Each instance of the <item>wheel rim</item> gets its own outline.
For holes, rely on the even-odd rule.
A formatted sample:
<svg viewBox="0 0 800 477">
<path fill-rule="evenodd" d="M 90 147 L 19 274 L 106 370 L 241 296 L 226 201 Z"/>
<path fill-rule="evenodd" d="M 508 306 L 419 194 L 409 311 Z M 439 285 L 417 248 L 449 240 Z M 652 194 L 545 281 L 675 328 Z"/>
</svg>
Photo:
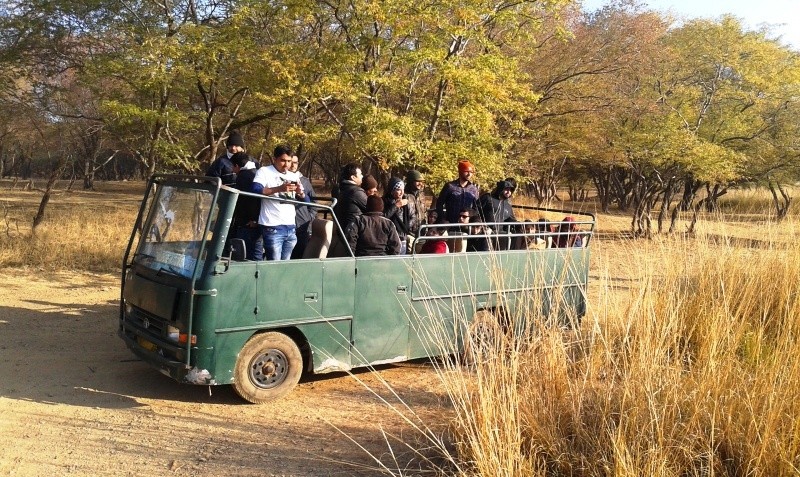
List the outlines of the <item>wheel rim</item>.
<svg viewBox="0 0 800 477">
<path fill-rule="evenodd" d="M 289 370 L 289 364 L 286 355 L 281 351 L 277 349 L 269 349 L 255 357 L 251 362 L 249 369 L 249 374 L 251 382 L 258 387 L 264 389 L 268 389 L 273 388 L 279 385 L 285 380 Z"/>
</svg>

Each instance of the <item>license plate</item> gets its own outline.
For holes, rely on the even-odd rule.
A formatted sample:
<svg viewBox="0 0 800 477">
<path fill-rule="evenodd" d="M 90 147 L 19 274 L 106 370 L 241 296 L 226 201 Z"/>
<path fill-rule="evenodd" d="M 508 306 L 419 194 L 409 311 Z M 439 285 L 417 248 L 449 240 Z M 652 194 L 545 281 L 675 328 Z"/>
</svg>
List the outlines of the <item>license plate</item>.
<svg viewBox="0 0 800 477">
<path fill-rule="evenodd" d="M 137 337 L 137 343 L 143 348 L 149 351 L 155 351 L 158 349 L 157 345 L 151 342 L 140 337 Z"/>
</svg>

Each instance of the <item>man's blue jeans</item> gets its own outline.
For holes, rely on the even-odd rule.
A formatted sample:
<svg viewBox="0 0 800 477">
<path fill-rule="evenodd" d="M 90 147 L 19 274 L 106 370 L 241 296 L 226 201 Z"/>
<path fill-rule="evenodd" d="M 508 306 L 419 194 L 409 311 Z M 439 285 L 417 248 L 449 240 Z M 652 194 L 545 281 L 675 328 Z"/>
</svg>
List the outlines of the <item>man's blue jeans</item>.
<svg viewBox="0 0 800 477">
<path fill-rule="evenodd" d="M 291 253 L 297 241 L 295 229 L 295 225 L 289 225 L 267 226 L 261 225 L 261 229 L 263 236 L 265 255 L 266 260 L 287 260 L 291 257 Z"/>
</svg>

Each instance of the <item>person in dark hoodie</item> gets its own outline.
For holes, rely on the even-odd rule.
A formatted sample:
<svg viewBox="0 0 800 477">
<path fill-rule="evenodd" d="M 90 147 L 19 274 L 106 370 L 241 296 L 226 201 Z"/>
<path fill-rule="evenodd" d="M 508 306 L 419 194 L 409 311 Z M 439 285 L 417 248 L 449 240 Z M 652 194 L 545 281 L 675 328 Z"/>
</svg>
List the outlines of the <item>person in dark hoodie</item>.
<svg viewBox="0 0 800 477">
<path fill-rule="evenodd" d="M 391 177 L 384 198 L 384 215 L 395 225 L 401 244 L 400 255 L 405 254 L 408 248 L 408 238 L 411 234 L 411 230 L 418 229 L 418 222 L 416 214 L 408 195 L 404 191 L 404 184 L 402 180 L 396 177 Z"/>
<path fill-rule="evenodd" d="M 517 187 L 517 181 L 510 177 L 498 182 L 494 190 L 489 194 L 485 194 L 481 196 L 478 202 L 478 208 L 482 221 L 487 222 L 494 233 L 500 235 L 515 231 L 514 227 L 498 225 L 498 223 L 507 222 L 516 222 L 511 201 L 511 199 Z M 493 237 L 492 244 L 495 250 L 507 250 L 509 247 L 509 237 Z"/>
<path fill-rule="evenodd" d="M 350 223 L 345 231 L 345 235 L 356 256 L 368 256 L 399 255 L 401 243 L 397 232 L 392 222 L 383 215 L 383 202 L 379 196 L 368 196 L 367 201 L 367 212 L 358 216 Z"/>
<path fill-rule="evenodd" d="M 237 131 L 231 131 L 226 141 L 226 152 L 217 158 L 209 167 L 206 173 L 207 176 L 220 178 L 223 185 L 233 186 L 236 181 L 236 175 L 233 170 L 233 165 L 231 158 L 235 153 L 245 152 L 245 145 L 242 135 Z M 254 167 L 257 169 L 259 168 L 254 163 Z"/>
</svg>

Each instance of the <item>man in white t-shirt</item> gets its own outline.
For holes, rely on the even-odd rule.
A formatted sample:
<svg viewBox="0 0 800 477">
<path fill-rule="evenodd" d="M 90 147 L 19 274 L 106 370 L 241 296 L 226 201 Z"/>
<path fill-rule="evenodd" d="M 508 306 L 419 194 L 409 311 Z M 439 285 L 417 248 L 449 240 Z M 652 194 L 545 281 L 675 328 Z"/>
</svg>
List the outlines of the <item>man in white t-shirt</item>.
<svg viewBox="0 0 800 477">
<path fill-rule="evenodd" d="M 288 260 L 297 241 L 295 226 L 295 204 L 270 200 L 262 200 L 260 213 L 258 222 L 262 231 L 266 260 Z M 288 171 L 293 151 L 287 146 L 280 145 L 275 148 L 271 166 L 261 167 L 257 172 L 253 181 L 252 192 L 269 196 L 295 200 L 303 200 L 305 196 L 301 186 L 299 186 L 299 174 Z"/>
</svg>

